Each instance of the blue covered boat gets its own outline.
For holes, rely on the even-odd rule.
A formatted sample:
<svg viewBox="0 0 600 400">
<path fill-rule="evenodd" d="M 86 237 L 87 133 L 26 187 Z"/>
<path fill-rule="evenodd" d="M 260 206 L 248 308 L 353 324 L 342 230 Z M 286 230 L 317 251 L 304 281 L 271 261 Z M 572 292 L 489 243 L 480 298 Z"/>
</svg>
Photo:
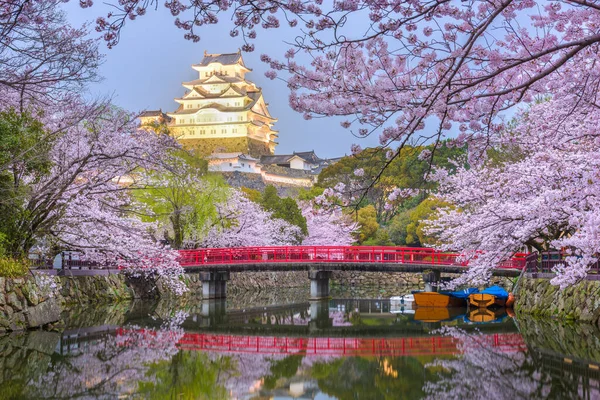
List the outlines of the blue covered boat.
<svg viewBox="0 0 600 400">
<path fill-rule="evenodd" d="M 504 289 L 500 286 L 494 285 L 480 292 L 471 294 L 468 296 L 470 304 L 479 308 L 486 308 L 494 306 L 504 307 L 509 297 L 509 293 Z"/>
</svg>

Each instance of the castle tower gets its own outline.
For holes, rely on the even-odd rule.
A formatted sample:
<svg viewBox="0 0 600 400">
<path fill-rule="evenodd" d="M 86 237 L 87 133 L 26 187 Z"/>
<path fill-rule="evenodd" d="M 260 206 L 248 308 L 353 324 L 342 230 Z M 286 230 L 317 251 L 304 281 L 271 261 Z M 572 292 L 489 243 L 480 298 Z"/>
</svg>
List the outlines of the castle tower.
<svg viewBox="0 0 600 400">
<path fill-rule="evenodd" d="M 209 54 L 205 52 L 204 57 L 200 63 L 191 67 L 199 73 L 198 79 L 182 84 L 188 91 L 180 98 L 175 99 L 180 105 L 176 112 L 168 113 L 170 130 L 184 147 L 197 149 L 200 154 L 208 155 L 214 152 L 241 152 L 256 157 L 273 154 L 275 149 L 278 132 L 272 129 L 273 123 L 277 121 L 269 113 L 260 88 L 244 78 L 251 70 L 245 66 L 240 50 L 236 53 L 224 54 Z"/>
</svg>

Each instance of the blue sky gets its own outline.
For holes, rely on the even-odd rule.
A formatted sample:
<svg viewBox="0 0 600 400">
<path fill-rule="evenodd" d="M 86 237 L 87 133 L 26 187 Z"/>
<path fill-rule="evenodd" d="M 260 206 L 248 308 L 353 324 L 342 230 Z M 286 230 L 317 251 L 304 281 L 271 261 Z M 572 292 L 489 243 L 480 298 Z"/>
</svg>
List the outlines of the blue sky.
<svg viewBox="0 0 600 400">
<path fill-rule="evenodd" d="M 174 111 L 178 105 L 173 99 L 184 94 L 181 82 L 198 78 L 191 65 L 200 61 L 205 50 L 211 53 L 234 52 L 243 45 L 242 39 L 229 37 L 230 24 L 225 23 L 200 28 L 201 42 L 194 43 L 183 38 L 183 31 L 175 27 L 170 13 L 160 4 L 157 11 L 149 10 L 146 15 L 134 21 L 129 21 L 122 33 L 120 42 L 114 49 L 109 49 L 102 43 L 101 50 L 105 55 L 105 62 L 100 68 L 100 74 L 104 77 L 103 81 L 90 87 L 92 94 L 100 96 L 111 95 L 116 104 L 132 111 L 160 109 L 164 111 Z M 280 134 L 276 154 L 284 154 L 299 151 L 315 150 L 320 157 L 332 157 L 349 154 L 351 143 L 357 143 L 364 147 L 378 145 L 377 137 L 362 139 L 356 138 L 347 130 L 340 126 L 341 119 L 335 118 L 315 119 L 308 121 L 290 108 L 288 100 L 289 92 L 284 82 L 279 80 L 271 81 L 263 75 L 269 68 L 258 59 L 264 53 L 281 58 L 287 48 L 284 40 L 292 41 L 294 37 L 290 29 L 280 29 L 258 32 L 254 53 L 243 53 L 245 64 L 254 70 L 247 77 L 261 87 L 271 114 L 279 120 L 275 125 Z M 81 9 L 77 2 L 69 2 L 65 6 L 69 21 L 75 26 L 88 22 L 92 25 L 97 17 L 106 15 L 107 8 L 99 2 L 89 9 Z"/>
</svg>

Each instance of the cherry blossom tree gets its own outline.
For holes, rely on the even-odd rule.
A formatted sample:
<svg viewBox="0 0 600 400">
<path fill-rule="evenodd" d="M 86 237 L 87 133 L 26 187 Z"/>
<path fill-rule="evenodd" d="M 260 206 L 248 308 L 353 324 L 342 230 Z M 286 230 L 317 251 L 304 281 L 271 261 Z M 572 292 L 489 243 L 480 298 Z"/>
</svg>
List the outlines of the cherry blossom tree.
<svg viewBox="0 0 600 400">
<path fill-rule="evenodd" d="M 234 247 L 291 245 L 296 243 L 298 237 L 302 237 L 300 228 L 281 219 L 272 217 L 272 213 L 264 210 L 258 204 L 251 201 L 241 191 L 233 190 L 226 201 L 217 205 L 219 218 L 212 226 L 208 228 L 201 243 L 202 247 Z"/>
<path fill-rule="evenodd" d="M 600 185 L 598 181 L 600 166 L 598 148 L 600 137 L 597 121 L 600 116 L 594 98 L 565 94 L 554 100 L 542 102 L 521 113 L 515 127 L 492 137 L 493 143 L 503 155 L 500 161 L 491 158 L 468 169 L 462 167 L 453 175 L 444 170 L 437 171 L 435 178 L 440 181 L 441 195 L 457 208 L 443 210 L 439 219 L 431 222 L 431 230 L 439 235 L 446 249 L 460 249 L 473 256 L 477 250 L 482 251 L 470 262 L 471 270 L 464 278 L 482 283 L 488 279 L 494 266 L 500 261 L 507 258 L 527 244 L 539 250 L 564 249 L 568 252 L 564 265 L 557 268 L 553 283 L 565 287 L 585 277 L 590 264 L 594 263 L 600 250 L 600 224 L 596 211 L 600 205 Z"/>
<path fill-rule="evenodd" d="M 65 98 L 84 89 L 87 83 L 98 79 L 97 68 L 101 60 L 98 50 L 98 40 L 90 39 L 86 28 L 73 28 L 67 23 L 65 14 L 61 9 L 62 0 L 52 0 L 29 1 L 24 0 L 10 0 L 0 3 L 0 88 L 11 88 L 23 101 L 34 99 L 48 104 Z"/>
<path fill-rule="evenodd" d="M 341 207 L 323 208 L 317 208 L 311 202 L 302 203 L 302 215 L 306 218 L 308 230 L 308 236 L 305 237 L 302 243 L 304 245 L 317 246 L 321 245 L 344 246 L 350 245 L 355 241 L 354 234 L 357 229 L 357 224 L 347 215 L 343 214 Z"/>
</svg>

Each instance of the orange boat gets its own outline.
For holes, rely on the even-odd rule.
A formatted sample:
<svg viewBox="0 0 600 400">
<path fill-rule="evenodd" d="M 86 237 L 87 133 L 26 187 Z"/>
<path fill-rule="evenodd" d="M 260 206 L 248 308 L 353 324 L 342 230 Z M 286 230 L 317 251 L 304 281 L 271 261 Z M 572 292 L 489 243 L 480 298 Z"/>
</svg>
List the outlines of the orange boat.
<svg viewBox="0 0 600 400">
<path fill-rule="evenodd" d="M 467 305 L 465 299 L 456 298 L 451 296 L 447 294 L 435 292 L 413 292 L 414 297 L 414 301 L 417 307 L 459 307 Z"/>
<path fill-rule="evenodd" d="M 499 307 L 505 307 L 507 302 L 510 297 L 508 292 L 503 288 L 499 286 L 495 285 L 476 293 L 469 294 L 469 304 L 476 307 L 481 308 L 486 308 L 494 306 Z"/>
</svg>

